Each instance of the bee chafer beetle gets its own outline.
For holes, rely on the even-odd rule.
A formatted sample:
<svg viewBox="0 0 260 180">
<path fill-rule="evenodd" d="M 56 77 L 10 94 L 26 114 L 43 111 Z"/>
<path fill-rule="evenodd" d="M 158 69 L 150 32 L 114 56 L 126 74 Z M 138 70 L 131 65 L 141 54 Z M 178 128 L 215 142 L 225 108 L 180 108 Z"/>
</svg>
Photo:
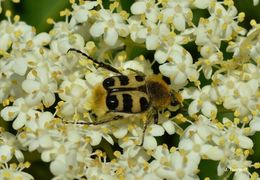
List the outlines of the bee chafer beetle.
<svg viewBox="0 0 260 180">
<path fill-rule="evenodd" d="M 79 124 L 91 124 L 96 125 L 106 123 L 112 121 L 117 120 L 123 117 L 122 114 L 133 114 L 152 113 L 154 119 L 154 123 L 158 123 L 158 111 L 165 109 L 172 104 L 181 105 L 181 97 L 178 92 L 171 90 L 167 83 L 163 80 L 161 75 L 155 75 L 155 74 L 147 76 L 140 72 L 133 70 L 136 74 L 126 75 L 123 74 L 115 68 L 109 65 L 102 62 L 99 62 L 79 50 L 73 48 L 68 51 L 74 51 L 81 54 L 89 59 L 95 63 L 100 67 L 115 73 L 117 75 L 109 77 L 103 80 L 103 82 L 96 85 L 93 89 L 91 107 L 92 110 L 97 117 L 103 117 L 110 113 L 115 114 L 113 118 L 101 121 L 89 122 L 79 122 Z M 143 130 L 143 134 L 141 144 L 143 143 L 145 131 L 149 122 L 151 121 L 151 118 L 145 122 Z"/>
</svg>

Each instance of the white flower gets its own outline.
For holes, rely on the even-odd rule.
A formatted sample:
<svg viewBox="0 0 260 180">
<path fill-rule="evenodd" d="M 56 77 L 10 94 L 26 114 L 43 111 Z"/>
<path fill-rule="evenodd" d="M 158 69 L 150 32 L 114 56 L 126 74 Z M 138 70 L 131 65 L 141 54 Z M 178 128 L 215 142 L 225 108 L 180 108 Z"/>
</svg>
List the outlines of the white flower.
<svg viewBox="0 0 260 180">
<path fill-rule="evenodd" d="M 103 9 L 102 8 L 99 12 L 99 16 L 97 21 L 91 26 L 90 30 L 90 34 L 94 37 L 99 37 L 103 35 L 104 35 L 104 41 L 110 46 L 111 46 L 115 45 L 117 41 L 119 36 L 126 37 L 129 33 L 128 27 L 125 23 L 123 19 L 119 14 L 115 13 L 111 13 L 110 11 Z"/>
<path fill-rule="evenodd" d="M 213 88 L 211 86 L 207 85 L 208 86 L 204 86 L 202 89 L 190 88 L 184 89 L 182 92 L 182 97 L 185 99 L 193 99 L 193 100 L 189 105 L 188 112 L 190 116 L 191 116 L 197 113 L 201 110 L 202 114 L 203 114 L 208 117 L 216 116 L 217 112 L 217 108 L 214 102 L 217 100 L 217 95 Z"/>
<path fill-rule="evenodd" d="M 52 105 L 55 101 L 55 94 L 54 94 L 57 90 L 57 83 L 53 78 L 48 67 L 39 67 L 36 69 L 34 69 L 29 72 L 27 76 L 27 79 L 23 81 L 22 86 L 23 90 L 28 93 L 28 96 L 26 97 L 26 101 L 31 104 L 33 105 L 37 105 L 41 102 L 42 102 L 44 106 L 48 107 Z"/>
<path fill-rule="evenodd" d="M 216 160 L 220 160 L 224 157 L 224 153 L 222 149 L 216 144 L 214 142 L 210 141 L 209 137 L 211 137 L 218 138 L 220 135 L 217 130 L 219 130 L 216 128 L 211 126 L 209 119 L 203 116 L 199 116 L 199 118 L 198 123 L 190 125 L 187 129 L 186 127 L 184 135 L 181 139 L 178 146 L 179 149 L 183 149 L 187 152 L 192 152 L 197 154 L 201 156 L 202 157 L 206 157 L 209 159 Z"/>
<path fill-rule="evenodd" d="M 224 104 L 222 105 L 228 109 L 236 108 L 236 109 L 240 114 L 242 116 L 248 114 L 250 111 L 255 109 L 257 103 L 259 103 L 259 99 L 255 99 L 255 96 L 257 92 L 258 88 L 258 82 L 257 84 L 256 80 L 252 80 L 245 83 L 241 82 L 240 83 L 236 83 L 236 89 L 234 89 L 234 93 L 233 95 L 228 97 L 226 96 L 224 100 Z"/>
<path fill-rule="evenodd" d="M 7 162 L 12 159 L 13 156 L 15 156 L 18 161 L 21 162 L 25 159 L 24 158 L 22 151 L 19 149 L 21 149 L 21 145 L 18 141 L 16 137 L 12 134 L 8 132 L 1 132 L 0 135 L 0 163 Z"/>
<path fill-rule="evenodd" d="M 133 16 L 128 19 L 129 27 L 130 36 L 133 41 L 139 43 L 143 43 L 145 41 L 147 33 L 148 33 L 147 30 L 143 24 L 142 26 L 141 18 L 138 16 Z"/>
<path fill-rule="evenodd" d="M 162 136 L 164 133 L 164 128 L 163 128 L 159 125 L 155 124 L 151 124 L 153 125 L 148 126 L 146 131 L 144 137 L 143 147 L 146 149 L 155 149 L 157 146 L 157 142 L 155 138 L 153 137 Z"/>
<path fill-rule="evenodd" d="M 31 180 L 35 179 L 31 175 L 27 173 L 22 171 L 24 169 L 29 167 L 30 165 L 30 163 L 29 162 L 25 162 L 25 163 L 13 164 L 9 166 L 7 165 L 9 164 L 1 165 L 0 174 L 0 179 L 11 179 L 27 180 Z"/>
<path fill-rule="evenodd" d="M 16 129 L 16 130 L 21 128 L 26 122 L 28 120 L 32 118 L 35 118 L 35 115 L 37 111 L 26 102 L 23 98 L 20 98 L 15 100 L 12 106 L 8 106 L 1 110 L 1 114 L 2 118 L 6 121 L 10 121 L 14 120 L 13 124 L 13 128 Z"/>
<path fill-rule="evenodd" d="M 6 71 L 7 74 L 3 73 L 0 76 L 0 102 L 2 102 L 10 96 L 15 97 L 15 98 L 23 96 L 25 94 L 21 87 L 21 83 L 24 79 L 25 78 L 9 71 Z"/>
<path fill-rule="evenodd" d="M 84 3 L 80 5 L 76 4 L 74 4 L 72 5 L 73 11 L 72 15 L 75 20 L 80 23 L 87 22 L 90 15 L 89 9 L 90 10 L 94 8 L 94 7 L 98 5 L 98 4 L 95 0 L 94 2 L 90 1 L 84 1 Z"/>
<path fill-rule="evenodd" d="M 188 79 L 191 81 L 195 81 L 198 79 L 199 75 L 198 70 L 197 72 L 192 60 L 193 62 L 192 57 L 186 50 L 182 49 L 176 49 L 178 50 L 171 52 L 170 56 L 172 60 L 171 61 L 159 66 L 159 69 L 162 74 L 170 78 L 172 87 L 176 89 L 180 88 L 184 86 L 188 83 Z"/>
<path fill-rule="evenodd" d="M 212 21 L 217 24 L 214 25 L 219 27 L 220 28 L 215 28 L 221 40 L 222 39 L 227 39 L 231 37 L 232 33 L 234 33 L 245 34 L 246 30 L 236 24 L 238 24 L 238 21 L 235 21 L 237 13 L 237 10 L 235 6 L 228 6 L 228 8 L 223 7 L 221 3 L 217 2 L 212 6 L 210 6 L 209 11 L 209 13 L 212 15 L 209 17 L 209 21 Z"/>
<path fill-rule="evenodd" d="M 178 31 L 184 31 L 186 26 L 186 21 L 187 21 L 191 20 L 192 16 L 192 12 L 190 8 L 189 9 L 190 4 L 189 1 L 185 0 L 181 1 L 168 1 L 167 5 L 161 10 L 161 13 L 163 17 L 163 22 L 167 23 L 171 22 Z"/>
<path fill-rule="evenodd" d="M 222 150 L 224 151 L 225 158 L 223 158 L 222 162 L 221 160 L 218 166 L 218 174 L 219 176 L 223 175 L 223 174 L 227 168 L 231 170 L 232 171 L 237 172 L 241 171 L 248 172 L 248 168 L 250 167 L 252 162 L 246 159 L 248 155 L 243 153 L 245 149 L 249 150 L 252 149 L 253 145 L 253 141 L 248 137 L 244 128 L 244 127 L 241 128 L 230 120 L 226 118 L 223 119 L 223 123 L 225 126 L 225 128 L 221 137 L 214 140 L 217 143 L 222 146 Z"/>
<path fill-rule="evenodd" d="M 81 129 L 81 132 L 85 134 L 83 135 L 89 138 L 90 138 L 90 144 L 91 146 L 95 146 L 99 145 L 103 137 L 108 143 L 110 143 L 112 145 L 114 144 L 114 140 L 112 138 L 110 134 L 112 132 L 110 132 L 108 124 L 103 124 L 105 125 L 95 125 L 91 126 L 87 129 Z"/>
<path fill-rule="evenodd" d="M 150 158 L 150 157 L 144 150 L 144 149 L 139 146 L 132 146 L 125 149 L 124 150 L 122 154 L 118 151 L 113 152 L 117 158 L 116 157 L 117 164 L 113 165 L 111 164 L 112 167 L 114 167 L 114 171 L 121 172 L 123 173 L 119 174 L 127 179 L 144 179 L 149 175 L 154 175 L 152 171 L 150 171 L 148 162 L 147 162 Z"/>
<path fill-rule="evenodd" d="M 9 16 L 9 18 L 8 21 L 4 21 L 6 20 L 0 22 L 0 43 L 1 41 L 0 49 L 6 51 L 12 44 L 12 49 L 16 49 L 19 50 L 19 48 L 24 47 L 26 43 L 33 39 L 35 32 L 34 32 L 32 27 L 28 25 L 24 22 L 20 22 L 20 21 L 12 23 Z"/>
<path fill-rule="evenodd" d="M 151 21 L 155 23 L 158 19 L 159 9 L 155 3 L 155 1 L 153 0 L 140 0 L 142 1 L 138 1 L 132 4 L 131 8 L 131 12 L 136 15 L 142 15 L 144 14 L 148 21 Z"/>
<path fill-rule="evenodd" d="M 84 40 L 82 36 L 78 34 L 69 34 L 69 35 L 58 37 L 50 43 L 50 47 L 52 51 L 58 55 L 62 55 L 67 53 L 67 51 L 71 48 L 82 49 L 82 48 L 84 45 Z M 57 32 L 59 29 L 59 27 L 57 27 Z"/>
<path fill-rule="evenodd" d="M 43 148 L 47 149 L 51 147 L 52 147 L 53 143 L 52 136 L 54 136 L 55 137 L 58 133 L 54 130 L 56 129 L 52 130 L 48 127 L 48 123 L 53 119 L 53 115 L 49 112 L 44 112 L 42 113 L 38 112 L 36 118 L 28 121 L 25 124 L 26 129 L 20 133 L 19 134 L 18 136 L 19 140 L 23 145 L 24 146 L 28 146 L 28 150 L 31 152 L 37 149 L 41 150 Z"/>
<path fill-rule="evenodd" d="M 220 34 L 216 31 L 218 31 L 218 28 L 214 28 L 216 27 L 216 20 L 212 20 L 201 18 L 197 27 L 193 28 L 195 29 L 194 34 L 196 37 L 195 43 L 198 45 L 204 46 L 207 45 L 212 45 L 218 48 L 220 47 L 221 41 Z"/>
<path fill-rule="evenodd" d="M 216 64 L 220 64 L 221 63 L 223 59 L 222 54 L 218 53 L 216 48 L 211 45 L 205 45 L 201 48 L 200 52 L 202 56 L 196 63 L 197 66 L 200 66 L 200 69 L 202 69 L 205 77 L 206 79 L 210 79 L 213 73 L 213 68 Z"/>
<path fill-rule="evenodd" d="M 181 153 L 177 151 L 172 153 L 167 152 L 168 150 L 167 148 L 165 149 L 160 146 L 158 146 L 156 152 L 156 156 L 154 156 L 155 160 L 153 160 L 150 164 L 151 169 L 153 169 L 154 173 L 155 174 L 159 177 L 163 179 L 172 179 L 173 176 L 176 180 L 183 179 L 187 179 L 189 180 L 194 179 L 198 179 L 196 172 L 197 169 L 200 161 L 200 159 L 196 154 L 192 153 L 187 154 Z"/>
<path fill-rule="evenodd" d="M 62 102 L 61 112 L 63 116 L 71 117 L 74 113 L 81 113 L 85 112 L 84 106 L 86 102 L 87 94 L 89 93 L 88 90 L 86 83 L 83 79 L 79 79 L 78 77 L 74 77 L 72 74 L 71 77 L 69 79 L 65 79 L 61 84 L 59 88 L 60 89 L 59 93 L 59 97 L 65 102 L 63 104 Z"/>
<path fill-rule="evenodd" d="M 146 41 L 146 46 L 147 50 L 155 50 L 159 48 L 163 40 L 167 38 L 170 32 L 170 29 L 168 25 L 164 23 L 156 24 L 154 22 L 148 21 L 147 22 L 146 26 L 147 30 Z"/>
</svg>

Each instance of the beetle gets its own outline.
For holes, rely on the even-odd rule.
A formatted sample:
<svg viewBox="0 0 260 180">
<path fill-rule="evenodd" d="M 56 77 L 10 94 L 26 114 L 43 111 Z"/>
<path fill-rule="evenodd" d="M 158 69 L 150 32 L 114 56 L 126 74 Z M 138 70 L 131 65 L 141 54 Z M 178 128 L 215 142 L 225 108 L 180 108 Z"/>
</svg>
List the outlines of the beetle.
<svg viewBox="0 0 260 180">
<path fill-rule="evenodd" d="M 113 118 L 101 121 L 87 122 L 78 122 L 78 124 L 97 125 L 121 119 L 124 116 L 121 114 L 129 114 L 127 115 L 136 114 L 151 113 L 154 117 L 154 123 L 157 124 L 158 122 L 158 111 L 165 109 L 173 103 L 174 104 L 181 105 L 182 100 L 181 96 L 178 92 L 171 90 L 169 86 L 162 78 L 162 76 L 154 74 L 146 76 L 146 75 L 140 72 L 133 70 L 136 74 L 125 75 L 111 65 L 98 61 L 94 59 L 85 53 L 77 49 L 71 48 L 67 52 L 73 51 L 78 53 L 86 57 L 92 61 L 100 67 L 116 74 L 116 75 L 104 79 L 102 83 L 98 83 L 93 89 L 92 97 L 91 108 L 94 113 L 98 118 L 104 117 L 108 114 L 111 113 L 115 114 Z M 141 141 L 141 145 L 143 144 L 144 136 L 147 127 L 151 120 L 151 118 L 147 118 L 149 119 L 144 123 L 143 133 Z"/>
</svg>

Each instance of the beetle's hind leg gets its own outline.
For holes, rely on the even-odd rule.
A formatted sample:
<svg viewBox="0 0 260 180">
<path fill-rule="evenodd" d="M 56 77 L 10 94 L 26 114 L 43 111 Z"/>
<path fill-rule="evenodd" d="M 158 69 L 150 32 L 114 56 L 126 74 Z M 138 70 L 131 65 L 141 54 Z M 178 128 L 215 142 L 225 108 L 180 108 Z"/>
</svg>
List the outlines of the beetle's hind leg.
<svg viewBox="0 0 260 180">
<path fill-rule="evenodd" d="M 69 124 L 73 124 L 88 125 L 98 125 L 108 123 L 114 121 L 119 120 L 123 118 L 123 116 L 117 115 L 118 116 L 114 116 L 113 118 L 101 121 L 88 122 L 82 121 L 78 122 L 74 121 L 76 122 L 70 121 L 64 121 L 64 123 Z"/>
<path fill-rule="evenodd" d="M 150 117 L 144 122 L 144 126 L 143 129 L 141 142 L 140 146 L 143 146 L 145 134 L 148 126 L 151 122 L 151 117 Z M 158 111 L 156 111 L 154 115 L 153 113 L 154 117 L 154 124 L 158 124 Z"/>
<path fill-rule="evenodd" d="M 98 61 L 94 59 L 85 53 L 77 49 L 71 48 L 67 51 L 67 53 L 71 51 L 77 52 L 78 53 L 86 57 L 95 63 L 99 65 L 98 66 L 97 68 L 98 68 L 100 67 L 115 73 L 118 74 L 122 74 L 121 72 L 112 66 L 108 64 L 101 62 Z"/>
</svg>

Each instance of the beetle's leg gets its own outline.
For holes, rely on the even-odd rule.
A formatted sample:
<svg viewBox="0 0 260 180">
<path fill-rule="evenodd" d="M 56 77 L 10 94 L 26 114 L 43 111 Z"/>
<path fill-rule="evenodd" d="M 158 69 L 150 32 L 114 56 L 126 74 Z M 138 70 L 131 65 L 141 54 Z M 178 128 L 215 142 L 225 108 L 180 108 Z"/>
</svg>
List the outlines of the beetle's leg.
<svg viewBox="0 0 260 180">
<path fill-rule="evenodd" d="M 102 121 L 90 122 L 82 122 L 84 121 L 80 122 L 66 121 L 64 121 L 64 123 L 69 124 L 74 124 L 89 125 L 98 125 L 114 121 L 119 120 L 124 117 L 119 115 L 117 116 L 115 116 L 111 119 L 106 120 Z"/>
<path fill-rule="evenodd" d="M 73 51 L 78 53 L 86 57 L 95 63 L 98 64 L 98 68 L 100 67 L 110 71 L 118 74 L 122 74 L 121 72 L 112 66 L 108 64 L 101 62 L 98 61 L 94 59 L 85 53 L 77 49 L 71 48 L 66 52 L 68 52 Z"/>
<path fill-rule="evenodd" d="M 140 146 L 142 146 L 144 141 L 145 131 L 146 133 L 147 128 L 151 121 L 151 117 L 149 117 L 147 121 L 145 121 L 143 130 L 141 142 Z M 158 124 L 158 112 L 157 109 L 154 115 L 153 113 L 154 117 L 154 124 Z"/>
<path fill-rule="evenodd" d="M 158 124 L 158 112 L 157 110 L 154 116 L 154 124 Z"/>
<path fill-rule="evenodd" d="M 143 129 L 141 142 L 140 146 L 143 146 L 145 133 L 149 123 L 150 123 L 150 120 L 149 120 L 145 122 Z"/>
</svg>

